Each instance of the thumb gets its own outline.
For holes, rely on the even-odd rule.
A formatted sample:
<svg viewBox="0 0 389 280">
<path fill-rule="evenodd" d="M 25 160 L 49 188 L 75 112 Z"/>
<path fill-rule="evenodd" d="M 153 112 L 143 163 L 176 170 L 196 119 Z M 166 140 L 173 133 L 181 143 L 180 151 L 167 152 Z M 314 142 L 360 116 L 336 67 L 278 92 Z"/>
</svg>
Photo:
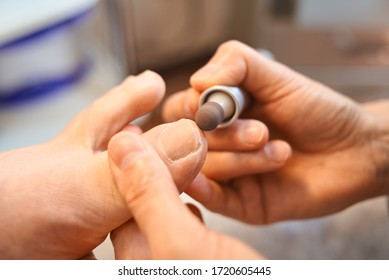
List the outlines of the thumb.
<svg viewBox="0 0 389 280">
<path fill-rule="evenodd" d="M 163 251 L 167 249 L 164 245 L 169 244 L 169 248 L 177 248 L 182 247 L 177 242 L 183 236 L 190 236 L 192 232 L 197 232 L 203 228 L 201 223 L 198 218 L 194 216 L 180 200 L 178 191 L 171 175 L 168 169 L 155 150 L 140 136 L 132 132 L 127 131 L 123 131 L 114 136 L 109 143 L 108 149 L 110 164 L 113 176 L 120 193 L 126 202 L 136 221 L 141 231 L 145 234 L 151 249 L 152 258 L 163 258 L 170 257 L 170 252 Z M 166 226 L 166 221 L 169 221 L 169 226 Z"/>
</svg>

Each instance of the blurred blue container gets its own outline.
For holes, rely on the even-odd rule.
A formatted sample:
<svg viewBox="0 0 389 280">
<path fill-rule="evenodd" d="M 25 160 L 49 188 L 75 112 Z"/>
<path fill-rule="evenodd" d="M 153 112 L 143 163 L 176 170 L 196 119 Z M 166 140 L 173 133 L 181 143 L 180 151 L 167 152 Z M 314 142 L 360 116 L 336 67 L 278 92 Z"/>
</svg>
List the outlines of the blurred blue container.
<svg viewBox="0 0 389 280">
<path fill-rule="evenodd" d="M 0 106 L 23 103 L 44 95 L 55 92 L 66 86 L 73 85 L 85 75 L 89 67 L 88 56 L 83 39 L 84 26 L 90 14 L 91 10 L 96 4 L 97 0 L 63 0 L 59 1 L 43 0 L 30 1 L 26 0 L 6 0 L 0 2 Z"/>
</svg>

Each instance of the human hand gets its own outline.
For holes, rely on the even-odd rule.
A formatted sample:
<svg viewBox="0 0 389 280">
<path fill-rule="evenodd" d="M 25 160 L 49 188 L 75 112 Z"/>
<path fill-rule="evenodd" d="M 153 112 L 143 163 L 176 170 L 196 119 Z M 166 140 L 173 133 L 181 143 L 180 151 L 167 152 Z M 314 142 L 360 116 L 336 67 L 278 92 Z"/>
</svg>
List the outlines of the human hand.
<svg viewBox="0 0 389 280">
<path fill-rule="evenodd" d="M 115 257 L 119 259 L 242 259 L 253 259 L 262 258 L 259 254 L 241 242 L 230 237 L 213 232 L 207 229 L 196 216 L 181 201 L 173 179 L 165 164 L 151 146 L 137 134 L 130 132 L 121 132 L 114 136 L 109 143 L 108 151 L 113 176 L 120 193 L 133 214 L 134 220 L 128 222 L 111 233 L 111 237 L 115 251 Z"/>
<path fill-rule="evenodd" d="M 120 194 L 110 172 L 107 153 L 107 145 L 111 137 L 121 130 L 141 133 L 140 129 L 133 125 L 128 125 L 131 121 L 153 109 L 162 99 L 164 92 L 164 83 L 159 76 L 151 72 L 146 72 L 138 76 L 128 78 L 120 85 L 107 93 L 74 119 L 61 134 L 46 143 L 1 153 L 0 162 L 2 175 L 0 179 L 0 210 L 1 214 L 0 233 L 0 259 L 76 259 L 85 256 L 104 240 L 109 232 L 131 218 L 131 214 Z M 181 192 L 192 181 L 202 166 L 207 146 L 204 137 L 192 121 L 182 120 L 177 122 L 156 127 L 143 134 L 142 138 L 154 148 L 166 165 Z"/>
<path fill-rule="evenodd" d="M 241 43 L 232 41 L 221 45 L 211 60 L 191 77 L 192 88 L 169 97 L 163 109 L 164 120 L 170 121 L 184 117 L 193 118 L 197 108 L 199 93 L 212 85 L 225 85 L 240 86 L 252 95 L 254 101 L 242 117 L 262 121 L 270 129 L 270 138 L 282 139 L 291 145 L 293 154 L 283 167 L 269 172 L 269 165 L 273 167 L 273 161 L 263 161 L 266 149 L 249 149 L 244 141 L 230 141 L 237 138 L 240 125 L 206 133 L 210 151 L 202 171 L 191 187 L 187 189 L 187 193 L 211 210 L 254 224 L 264 224 L 289 219 L 309 218 L 334 213 L 364 199 L 388 193 L 387 185 L 389 181 L 385 174 L 389 167 L 388 122 L 378 115 L 338 93 L 293 71 L 280 63 L 267 59 L 253 49 Z M 284 141 L 271 147 L 281 163 L 291 155 Z M 246 124 L 250 122 L 252 130 L 260 131 L 261 125 L 249 120 L 239 121 Z"/>
</svg>

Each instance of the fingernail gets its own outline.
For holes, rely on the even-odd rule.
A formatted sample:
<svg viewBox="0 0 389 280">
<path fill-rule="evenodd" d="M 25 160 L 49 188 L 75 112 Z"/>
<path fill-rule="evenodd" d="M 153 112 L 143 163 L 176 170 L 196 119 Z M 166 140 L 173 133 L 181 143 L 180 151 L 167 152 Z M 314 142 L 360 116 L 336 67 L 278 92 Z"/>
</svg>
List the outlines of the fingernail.
<svg viewBox="0 0 389 280">
<path fill-rule="evenodd" d="M 257 124 L 245 124 L 240 127 L 239 126 L 238 136 L 240 141 L 249 145 L 250 146 L 258 146 L 263 140 L 264 135 L 264 131 L 263 127 Z"/>
<path fill-rule="evenodd" d="M 111 158 L 120 169 L 124 170 L 131 166 L 135 162 L 138 160 L 139 156 L 145 152 L 145 147 L 141 137 L 133 132 L 127 131 L 122 132 L 110 143 L 109 148 Z"/>
<path fill-rule="evenodd" d="M 268 159 L 275 162 L 284 162 L 288 158 L 290 153 L 290 149 L 288 145 L 282 142 L 270 142 L 265 145 L 264 150 L 265 153 Z"/>
<path fill-rule="evenodd" d="M 161 132 L 159 142 L 158 144 L 161 151 L 170 161 L 177 161 L 186 157 L 194 153 L 200 149 L 201 145 L 201 136 L 199 132 L 193 124 L 188 120 L 183 119 L 174 123 L 168 124 L 166 128 Z"/>
</svg>

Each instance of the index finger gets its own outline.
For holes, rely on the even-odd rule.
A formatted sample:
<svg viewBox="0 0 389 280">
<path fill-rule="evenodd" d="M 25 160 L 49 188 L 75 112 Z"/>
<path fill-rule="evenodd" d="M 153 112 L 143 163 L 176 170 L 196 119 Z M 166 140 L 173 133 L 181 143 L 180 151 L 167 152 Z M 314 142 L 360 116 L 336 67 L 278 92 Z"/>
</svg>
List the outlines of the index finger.
<svg viewBox="0 0 389 280">
<path fill-rule="evenodd" d="M 185 90 L 178 92 L 168 97 L 164 103 L 162 109 L 162 117 L 166 122 L 170 122 L 178 120 L 182 118 L 192 119 L 193 121 L 198 106 L 199 94 L 195 89 L 190 88 Z"/>
<path fill-rule="evenodd" d="M 190 83 L 194 89 L 200 92 L 214 85 L 241 86 L 257 100 L 262 103 L 267 103 L 280 98 L 291 92 L 291 84 L 294 88 L 298 88 L 314 82 L 284 65 L 273 60 L 263 55 L 254 49 L 238 41 L 229 41 L 221 44 L 214 55 L 207 64 L 191 76 Z M 287 87 L 289 91 L 282 90 Z"/>
</svg>

